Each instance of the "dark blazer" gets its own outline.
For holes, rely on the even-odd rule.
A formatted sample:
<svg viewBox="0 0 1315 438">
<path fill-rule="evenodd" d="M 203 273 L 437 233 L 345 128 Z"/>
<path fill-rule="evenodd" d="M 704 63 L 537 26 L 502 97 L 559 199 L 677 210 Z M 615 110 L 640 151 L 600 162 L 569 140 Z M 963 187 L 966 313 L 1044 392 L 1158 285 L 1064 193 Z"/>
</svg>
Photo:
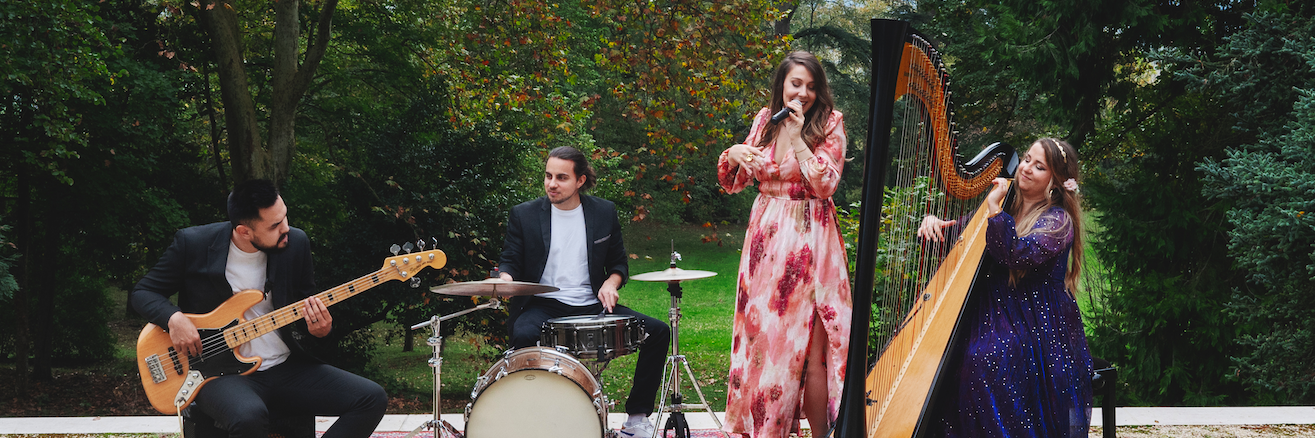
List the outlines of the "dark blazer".
<svg viewBox="0 0 1315 438">
<path fill-rule="evenodd" d="M 546 266 L 551 238 L 551 204 L 547 197 L 541 197 L 512 207 L 509 216 L 506 234 L 498 268 L 512 276 L 515 281 L 539 282 Z M 592 289 L 596 295 L 602 285 L 613 272 L 621 273 L 622 283 L 618 289 L 628 281 L 628 260 L 614 203 L 600 198 L 580 194 L 587 237 L 588 270 Z M 508 305 L 512 324 L 529 297 L 513 297 Z"/>
<path fill-rule="evenodd" d="M 229 221 L 180 229 L 171 244 L 157 263 L 133 288 L 129 296 L 129 304 L 136 312 L 161 328 L 167 328 L 170 315 L 179 311 L 189 314 L 203 314 L 212 311 L 233 295 L 225 274 L 232 229 Z M 290 228 L 288 248 L 281 253 L 268 255 L 267 278 L 264 291 L 271 297 L 274 309 L 278 309 L 318 293 L 315 283 L 309 240 L 305 232 L 297 228 Z M 280 336 L 294 354 L 306 352 L 299 341 L 310 337 L 304 322 L 299 321 L 279 329 Z M 170 302 L 169 297 L 179 293 L 177 306 Z"/>
</svg>

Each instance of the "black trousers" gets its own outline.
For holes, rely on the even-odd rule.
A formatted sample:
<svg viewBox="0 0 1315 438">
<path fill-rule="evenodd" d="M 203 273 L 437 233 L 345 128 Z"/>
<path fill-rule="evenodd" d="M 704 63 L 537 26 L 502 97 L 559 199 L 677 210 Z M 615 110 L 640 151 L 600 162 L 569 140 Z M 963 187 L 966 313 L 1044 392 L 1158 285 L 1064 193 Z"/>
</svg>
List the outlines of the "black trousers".
<svg viewBox="0 0 1315 438">
<path fill-rule="evenodd" d="M 640 347 L 632 385 L 625 407 L 628 414 L 638 414 L 649 415 L 654 411 L 654 403 L 658 390 L 661 385 L 662 374 L 670 341 L 670 328 L 666 323 L 618 304 L 613 309 L 614 314 L 632 316 L 643 321 L 648 337 Z M 541 326 L 550 319 L 570 316 L 599 314 L 604 309 L 600 303 L 587 306 L 569 306 L 555 299 L 534 296 L 530 298 L 514 321 L 511 333 L 511 341 L 513 348 L 523 348 L 537 345 L 540 340 Z"/>
<path fill-rule="evenodd" d="M 230 375 L 217 378 L 206 384 L 199 392 L 195 401 L 200 409 L 233 437 L 267 438 L 268 434 L 269 412 L 274 410 L 284 415 L 304 415 L 339 416 L 322 438 L 367 438 L 372 434 L 385 413 L 388 399 L 382 387 L 375 382 L 326 364 L 291 359 L 267 370 L 245 375 Z"/>
</svg>

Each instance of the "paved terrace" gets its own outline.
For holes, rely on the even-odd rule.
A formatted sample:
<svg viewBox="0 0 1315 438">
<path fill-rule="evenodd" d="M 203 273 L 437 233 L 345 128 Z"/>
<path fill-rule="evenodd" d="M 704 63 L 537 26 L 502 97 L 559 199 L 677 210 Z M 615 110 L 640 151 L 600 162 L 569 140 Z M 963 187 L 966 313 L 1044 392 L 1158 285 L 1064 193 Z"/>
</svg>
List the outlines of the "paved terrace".
<svg viewBox="0 0 1315 438">
<path fill-rule="evenodd" d="M 1315 406 L 1294 407 L 1126 407 L 1117 409 L 1117 426 L 1173 426 L 1246 425 L 1298 425 L 1315 424 Z M 177 416 L 118 416 L 114 417 L 24 417 L 0 418 L 0 434 L 71 434 L 94 433 L 176 433 L 180 430 Z M 431 414 L 411 414 L 407 415 L 387 415 L 376 430 L 380 432 L 410 432 L 433 418 Z M 687 412 L 686 417 L 692 429 L 715 429 L 711 416 L 704 412 Z M 458 429 L 465 429 L 461 414 L 444 414 L 442 418 Z M 335 421 L 336 417 L 317 417 L 317 431 L 324 431 Z M 609 414 L 609 427 L 619 428 L 626 417 L 623 413 Z M 1093 426 L 1102 426 L 1100 408 L 1093 410 Z M 718 413 L 719 417 L 724 418 L 723 413 Z"/>
</svg>

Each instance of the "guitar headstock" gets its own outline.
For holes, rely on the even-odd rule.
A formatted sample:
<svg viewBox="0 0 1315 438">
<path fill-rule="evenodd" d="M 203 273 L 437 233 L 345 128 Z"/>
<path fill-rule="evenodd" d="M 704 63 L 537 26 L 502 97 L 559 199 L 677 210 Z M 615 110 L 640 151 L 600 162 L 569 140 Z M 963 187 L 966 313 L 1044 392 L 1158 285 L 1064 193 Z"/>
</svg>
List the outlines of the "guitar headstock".
<svg viewBox="0 0 1315 438">
<path fill-rule="evenodd" d="M 386 258 L 383 266 L 380 270 L 396 269 L 399 279 L 404 280 L 409 279 L 426 267 L 437 269 L 443 267 L 446 263 L 446 256 L 444 252 L 437 249 L 427 251 L 423 251 L 404 255 L 399 255 Z"/>
</svg>

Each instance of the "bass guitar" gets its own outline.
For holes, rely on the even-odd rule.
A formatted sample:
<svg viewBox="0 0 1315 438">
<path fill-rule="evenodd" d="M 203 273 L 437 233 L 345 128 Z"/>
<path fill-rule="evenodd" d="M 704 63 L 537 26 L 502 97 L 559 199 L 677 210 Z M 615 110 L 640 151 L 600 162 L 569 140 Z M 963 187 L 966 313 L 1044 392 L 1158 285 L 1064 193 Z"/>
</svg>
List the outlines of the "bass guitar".
<svg viewBox="0 0 1315 438">
<path fill-rule="evenodd" d="M 305 299 L 250 320 L 243 317 L 245 311 L 264 299 L 263 291 L 245 290 L 235 294 L 210 313 L 197 315 L 185 314 L 198 329 L 203 347 L 199 356 L 177 354 L 167 330 L 154 324 L 149 324 L 142 330 L 137 343 L 137 364 L 149 402 L 161 413 L 173 415 L 193 401 L 201 387 L 211 379 L 230 374 L 249 374 L 257 370 L 263 360 L 259 357 L 243 357 L 236 350 L 239 346 L 294 322 L 304 319 Z M 438 269 L 446 264 L 446 255 L 437 249 L 386 258 L 382 268 L 372 273 L 315 295 L 327 307 L 388 281 L 409 279 L 425 267 Z"/>
</svg>

